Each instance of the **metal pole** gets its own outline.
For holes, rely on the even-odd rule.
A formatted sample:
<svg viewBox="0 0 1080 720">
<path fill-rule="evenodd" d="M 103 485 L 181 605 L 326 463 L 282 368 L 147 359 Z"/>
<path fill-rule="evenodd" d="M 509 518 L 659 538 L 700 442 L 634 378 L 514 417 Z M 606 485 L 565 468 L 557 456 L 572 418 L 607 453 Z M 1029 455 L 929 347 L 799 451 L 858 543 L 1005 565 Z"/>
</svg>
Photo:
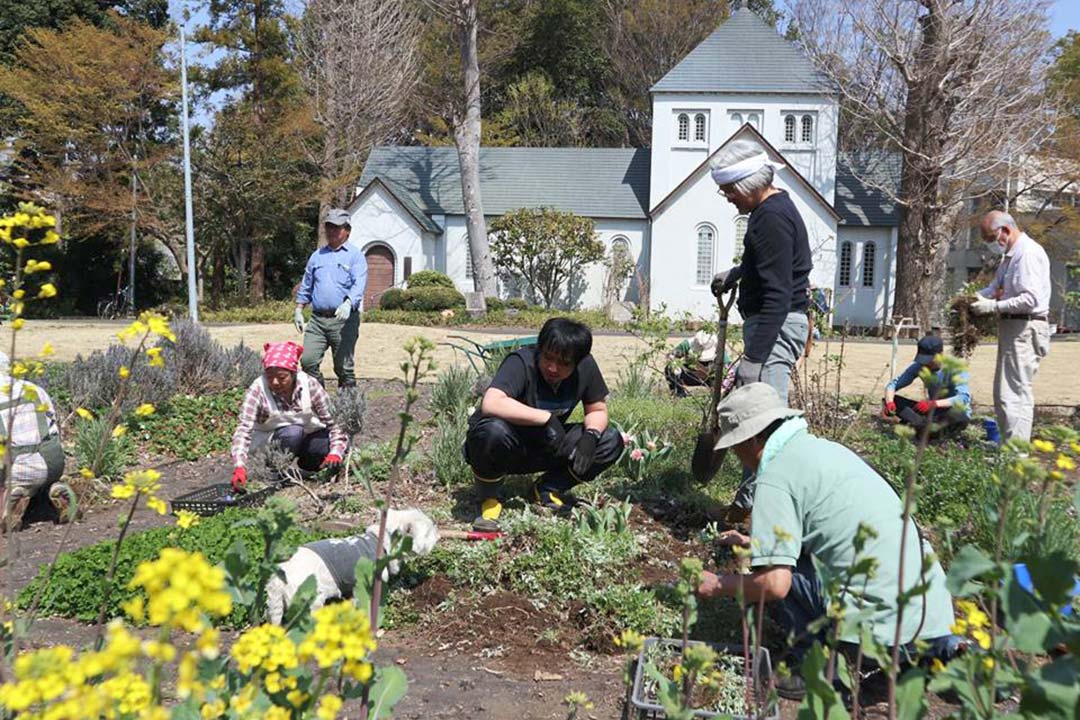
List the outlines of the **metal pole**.
<svg viewBox="0 0 1080 720">
<path fill-rule="evenodd" d="M 198 322 L 198 307 L 196 277 L 191 175 L 186 64 L 186 44 L 184 24 L 180 22 L 181 59 L 182 113 L 183 155 L 185 203 L 186 250 L 188 270 L 187 276 L 189 315 L 193 322 Z"/>
<path fill-rule="evenodd" d="M 137 218 L 136 214 L 137 192 L 137 181 L 135 169 L 136 156 L 133 163 L 131 182 L 132 196 L 132 205 L 129 252 L 129 282 L 127 294 L 128 296 L 128 308 L 129 314 L 134 314 L 135 310 L 135 304 L 136 246 L 136 226 Z"/>
</svg>

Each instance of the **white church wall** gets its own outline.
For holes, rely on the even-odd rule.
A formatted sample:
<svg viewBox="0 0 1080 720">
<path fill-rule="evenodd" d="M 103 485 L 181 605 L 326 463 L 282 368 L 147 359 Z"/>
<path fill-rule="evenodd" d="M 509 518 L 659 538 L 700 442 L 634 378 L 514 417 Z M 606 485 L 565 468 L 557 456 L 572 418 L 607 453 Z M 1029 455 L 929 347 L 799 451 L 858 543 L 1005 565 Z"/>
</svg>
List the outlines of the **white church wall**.
<svg viewBox="0 0 1080 720">
<path fill-rule="evenodd" d="M 735 244 L 737 209 L 716 193 L 716 187 L 708 173 L 704 172 L 654 218 L 651 236 L 652 251 L 656 261 L 652 263 L 651 282 L 651 308 L 656 311 L 664 304 L 669 315 L 688 313 L 693 317 L 710 318 L 715 315 L 716 301 L 705 278 L 698 282 L 698 229 L 703 226 L 714 228 L 716 233 L 710 275 L 731 267 L 737 254 Z M 780 170 L 774 182 L 776 186 L 788 191 L 806 226 L 814 264 L 810 282 L 831 289 L 835 272 L 835 247 L 836 227 L 834 218 L 816 197 L 785 170 Z M 731 317 L 737 318 L 737 310 Z"/>
<path fill-rule="evenodd" d="M 650 207 L 654 208 L 692 171 L 744 123 L 757 119 L 756 129 L 800 171 L 830 203 L 834 201 L 836 164 L 837 108 L 835 98 L 819 95 L 798 95 L 658 93 L 653 95 L 653 118 L 651 162 Z M 693 119 L 698 112 L 704 114 L 707 121 L 706 141 L 695 142 Z M 689 141 L 680 141 L 678 133 L 678 116 L 684 112 L 690 117 Z M 788 113 L 796 117 L 796 140 L 792 143 L 785 139 L 784 118 Z M 803 115 L 811 117 L 813 139 L 808 144 L 801 141 Z"/>
<path fill-rule="evenodd" d="M 837 326 L 849 325 L 853 327 L 879 327 L 888 316 L 893 302 L 895 262 L 895 228 L 885 227 L 852 227 L 840 226 L 838 230 L 835 255 L 837 259 L 833 288 L 833 324 Z M 843 248 L 845 243 L 851 243 L 850 267 L 845 267 Z"/>
<path fill-rule="evenodd" d="M 436 267 L 438 240 L 433 234 L 424 232 L 420 226 L 383 187 L 377 186 L 350 206 L 352 229 L 349 242 L 358 248 L 365 249 L 375 243 L 387 245 L 392 251 L 395 259 L 394 267 L 395 285 L 400 286 L 404 281 L 404 258 L 412 257 L 412 271 Z"/>
</svg>

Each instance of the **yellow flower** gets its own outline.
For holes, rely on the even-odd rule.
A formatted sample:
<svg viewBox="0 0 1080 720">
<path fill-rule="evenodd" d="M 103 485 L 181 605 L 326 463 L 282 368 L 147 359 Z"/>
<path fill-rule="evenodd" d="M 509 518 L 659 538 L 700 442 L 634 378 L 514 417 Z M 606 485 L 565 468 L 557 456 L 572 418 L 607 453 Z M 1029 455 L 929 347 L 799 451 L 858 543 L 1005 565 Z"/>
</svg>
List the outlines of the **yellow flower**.
<svg viewBox="0 0 1080 720">
<path fill-rule="evenodd" d="M 196 513 L 186 510 L 180 510 L 177 514 L 177 525 L 183 529 L 188 529 L 199 523 L 199 517 Z"/>
<path fill-rule="evenodd" d="M 22 300 L 25 296 L 25 290 L 21 289 L 15 290 L 12 294 L 13 298 L 17 300 Z"/>
<path fill-rule="evenodd" d="M 334 720 L 344 703 L 341 698 L 332 694 L 328 694 L 321 697 L 316 713 L 318 720 Z"/>
<path fill-rule="evenodd" d="M 1032 445 L 1036 451 L 1044 453 L 1051 453 L 1056 449 L 1052 442 L 1044 440 L 1038 439 L 1033 441 L 1032 440 Z"/>
<path fill-rule="evenodd" d="M 165 501 L 155 496 L 151 496 L 147 498 L 147 503 L 148 508 L 155 511 L 160 515 L 165 515 L 168 509 Z"/>
<path fill-rule="evenodd" d="M 111 497 L 117 499 L 128 499 L 134 496 L 137 491 L 133 486 L 124 484 L 116 484 L 111 489 Z"/>
<path fill-rule="evenodd" d="M 152 367 L 165 367 L 164 357 L 161 357 L 162 347 L 157 346 L 146 349 L 146 353 L 149 358 L 148 364 Z"/>
<path fill-rule="evenodd" d="M 171 662 L 176 657 L 176 648 L 172 645 L 168 643 L 153 640 L 143 641 L 142 649 L 145 656 L 153 660 L 160 662 Z"/>
<path fill-rule="evenodd" d="M 24 327 L 25 323 L 24 319 L 20 317 L 12 321 L 11 325 L 13 330 L 17 331 L 22 329 Z"/>
<path fill-rule="evenodd" d="M 52 283 L 45 283 L 39 288 L 38 298 L 51 298 L 57 296 L 57 289 Z"/>
<path fill-rule="evenodd" d="M 127 431 L 126 425 L 120 424 L 113 428 L 111 435 L 114 439 L 123 436 Z"/>
<path fill-rule="evenodd" d="M 1076 464 L 1073 459 L 1065 455 L 1061 454 L 1056 458 L 1056 466 L 1061 470 L 1071 471 L 1076 470 Z"/>
<path fill-rule="evenodd" d="M 154 414 L 155 408 L 152 404 L 148 403 L 144 403 L 135 408 L 134 414 L 140 417 L 145 417 Z"/>
<path fill-rule="evenodd" d="M 984 670 L 988 672 L 992 670 L 995 666 L 995 662 L 993 658 L 989 656 L 986 656 L 981 659 L 981 663 Z"/>
<path fill-rule="evenodd" d="M 53 230 L 48 230 L 45 235 L 41 242 L 42 245 L 50 245 L 58 243 L 61 237 Z"/>
<path fill-rule="evenodd" d="M 129 600 L 122 603 L 121 608 L 135 623 L 140 624 L 144 622 L 145 618 L 145 602 L 143 597 L 139 596 L 135 596 Z"/>
<path fill-rule="evenodd" d="M 226 705 L 222 700 L 218 699 L 204 705 L 200 710 L 200 717 L 204 720 L 216 720 L 224 716 L 226 711 Z"/>
<path fill-rule="evenodd" d="M 368 653 L 376 648 L 367 615 L 351 604 L 339 603 L 320 608 L 314 612 L 315 626 L 311 633 L 298 646 L 299 659 L 306 662 L 313 659 L 321 669 L 327 669 L 342 661 L 344 674 L 362 682 L 369 680 L 373 669 L 365 660 Z"/>
<path fill-rule="evenodd" d="M 231 648 L 230 653 L 241 672 L 247 674 L 259 669 L 269 673 L 274 673 L 278 671 L 295 669 L 299 664 L 296 647 L 292 640 L 287 636 L 284 628 L 274 625 L 265 624 L 246 631 Z"/>
<path fill-rule="evenodd" d="M 216 659 L 219 655 L 219 632 L 213 628 L 207 628 L 200 636 L 196 642 L 196 647 L 201 655 L 205 658 L 211 660 Z"/>
<path fill-rule="evenodd" d="M 121 366 L 118 371 L 118 375 L 120 379 L 126 379 L 130 376 L 131 372 L 127 366 Z"/>
<path fill-rule="evenodd" d="M 80 417 L 86 420 L 90 420 L 94 419 L 94 415 L 87 409 L 83 407 L 78 407 L 75 411 Z"/>
<path fill-rule="evenodd" d="M 23 249 L 29 246 L 29 242 L 24 238 L 16 238 L 11 242 L 16 248 Z"/>
<path fill-rule="evenodd" d="M 176 627 L 192 633 L 202 633 L 207 627 L 204 616 L 223 617 L 232 612 L 232 600 L 225 587 L 225 574 L 222 568 L 210 565 L 201 553 L 191 553 L 175 548 L 165 547 L 156 560 L 142 563 L 136 568 L 135 575 L 129 584 L 129 589 L 142 589 L 146 596 L 146 614 L 149 625 L 156 626 Z"/>
<path fill-rule="evenodd" d="M 88 479 L 92 479 L 95 477 L 95 473 L 87 467 L 82 467 L 84 468 L 80 468 L 79 472 L 82 477 Z"/>
<path fill-rule="evenodd" d="M 684 673 L 683 668 L 681 664 L 678 664 L 673 667 L 672 671 L 673 675 L 673 679 L 677 682 L 681 681 Z"/>
<path fill-rule="evenodd" d="M 39 353 L 39 357 L 49 357 L 56 353 L 55 352 L 52 342 L 46 342 L 43 346 Z"/>
<path fill-rule="evenodd" d="M 291 720 L 292 714 L 290 710 L 277 706 L 273 706 L 266 711 L 264 715 L 265 720 Z"/>
<path fill-rule="evenodd" d="M 989 634 L 986 630 L 980 629 L 974 629 L 971 634 L 972 637 L 983 650 L 989 650 L 991 646 L 991 639 Z"/>
<path fill-rule="evenodd" d="M 631 629 L 627 629 L 614 639 L 614 644 L 618 647 L 623 647 L 629 652 L 635 653 L 640 651 L 644 642 L 644 636 L 637 632 Z"/>
<path fill-rule="evenodd" d="M 941 672 L 945 670 L 945 664 L 938 658 L 933 658 L 930 668 L 932 673 L 936 674 Z"/>
</svg>

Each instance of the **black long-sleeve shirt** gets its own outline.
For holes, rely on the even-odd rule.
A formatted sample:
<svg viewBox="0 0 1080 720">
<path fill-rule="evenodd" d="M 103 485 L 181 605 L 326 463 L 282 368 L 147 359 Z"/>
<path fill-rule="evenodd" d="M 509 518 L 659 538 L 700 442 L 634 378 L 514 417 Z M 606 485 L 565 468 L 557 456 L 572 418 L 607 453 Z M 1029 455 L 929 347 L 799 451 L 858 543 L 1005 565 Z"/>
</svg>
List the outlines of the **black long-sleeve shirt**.
<svg viewBox="0 0 1080 720">
<path fill-rule="evenodd" d="M 740 267 L 738 309 L 743 318 L 758 316 L 758 324 L 744 340 L 744 355 L 750 362 L 764 362 L 768 357 L 788 313 L 795 311 L 806 311 L 808 304 L 807 292 L 812 261 L 807 232 L 802 219 L 786 191 L 780 191 L 765 200 L 750 213 L 745 240 L 745 247 Z"/>
</svg>

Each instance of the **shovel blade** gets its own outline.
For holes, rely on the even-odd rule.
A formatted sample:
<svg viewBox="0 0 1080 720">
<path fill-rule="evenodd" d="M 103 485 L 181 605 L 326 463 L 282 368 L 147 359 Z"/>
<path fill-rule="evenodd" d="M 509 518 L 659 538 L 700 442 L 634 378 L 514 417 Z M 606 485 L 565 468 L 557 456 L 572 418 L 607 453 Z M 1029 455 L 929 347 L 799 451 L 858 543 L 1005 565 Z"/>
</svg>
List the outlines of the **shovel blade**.
<svg viewBox="0 0 1080 720">
<path fill-rule="evenodd" d="M 691 462 L 692 475 L 699 484 L 704 485 L 711 481 L 721 467 L 727 452 L 726 448 L 721 450 L 714 450 L 717 439 L 713 432 L 704 432 L 699 435 L 696 443 Z"/>
</svg>

